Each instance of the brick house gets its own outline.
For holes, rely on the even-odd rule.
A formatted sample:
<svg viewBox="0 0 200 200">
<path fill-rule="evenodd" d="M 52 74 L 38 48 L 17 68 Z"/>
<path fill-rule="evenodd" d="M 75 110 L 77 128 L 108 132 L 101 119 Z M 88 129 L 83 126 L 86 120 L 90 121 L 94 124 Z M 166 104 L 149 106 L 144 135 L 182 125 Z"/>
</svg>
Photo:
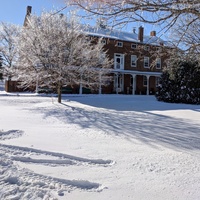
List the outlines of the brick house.
<svg viewBox="0 0 200 200">
<path fill-rule="evenodd" d="M 166 62 L 167 56 L 163 52 L 167 49 L 171 48 L 169 43 L 161 39 L 156 36 L 156 31 L 151 31 L 149 36 L 144 36 L 144 28 L 140 26 L 137 34 L 135 29 L 133 32 L 124 32 L 121 30 L 117 30 L 99 26 L 100 27 L 89 27 L 85 29 L 85 33 L 92 38 L 100 37 L 104 39 L 101 41 L 105 44 L 105 48 L 110 58 L 114 61 L 112 73 L 113 75 L 113 81 L 109 87 L 103 88 L 102 93 L 107 93 L 140 94 L 155 94 L 157 84 L 159 83 L 159 77 L 161 76 L 163 67 L 166 67 Z"/>
</svg>

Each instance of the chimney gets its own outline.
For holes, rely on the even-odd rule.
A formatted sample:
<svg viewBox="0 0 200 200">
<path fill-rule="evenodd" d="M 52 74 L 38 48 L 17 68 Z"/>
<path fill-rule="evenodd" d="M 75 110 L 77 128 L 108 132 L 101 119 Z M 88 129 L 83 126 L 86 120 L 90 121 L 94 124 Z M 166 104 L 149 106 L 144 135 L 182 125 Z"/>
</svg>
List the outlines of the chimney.
<svg viewBox="0 0 200 200">
<path fill-rule="evenodd" d="M 32 10 L 32 6 L 27 6 L 27 11 L 26 15 L 29 16 L 30 16 Z"/>
<path fill-rule="evenodd" d="M 31 14 L 32 6 L 27 6 L 27 10 L 26 15 L 24 21 L 24 27 L 28 26 L 28 19 L 27 19 Z"/>
<path fill-rule="evenodd" d="M 156 31 L 151 31 L 150 34 L 150 36 L 156 36 Z"/>
<path fill-rule="evenodd" d="M 141 42 L 143 42 L 144 33 L 144 29 L 141 25 L 139 28 L 138 36 L 138 40 Z"/>
</svg>

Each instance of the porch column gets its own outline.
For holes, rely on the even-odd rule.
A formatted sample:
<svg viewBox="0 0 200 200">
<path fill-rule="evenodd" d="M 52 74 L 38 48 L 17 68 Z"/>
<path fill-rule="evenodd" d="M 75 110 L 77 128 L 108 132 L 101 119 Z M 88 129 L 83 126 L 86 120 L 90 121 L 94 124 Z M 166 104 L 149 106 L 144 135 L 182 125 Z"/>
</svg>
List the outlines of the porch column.
<svg viewBox="0 0 200 200">
<path fill-rule="evenodd" d="M 116 73 L 116 86 L 115 84 L 116 90 L 116 94 L 118 94 L 118 81 L 119 75 L 120 74 Z"/>
<path fill-rule="evenodd" d="M 102 94 L 102 77 L 100 72 L 99 75 L 99 94 Z"/>
<path fill-rule="evenodd" d="M 146 75 L 147 79 L 147 95 L 149 95 L 149 81 L 150 75 Z"/>
<path fill-rule="evenodd" d="M 134 75 L 136 74 L 132 75 L 132 79 L 133 77 L 132 82 L 132 94 L 135 95 L 136 83 L 136 75 Z"/>
<path fill-rule="evenodd" d="M 80 78 L 81 78 L 79 88 L 79 94 L 82 94 L 82 75 L 81 73 Z"/>
<path fill-rule="evenodd" d="M 36 86 L 35 93 L 38 93 L 39 83 L 38 84 L 39 80 L 38 82 L 39 77 L 38 79 L 38 75 L 37 73 L 36 80 Z"/>
</svg>

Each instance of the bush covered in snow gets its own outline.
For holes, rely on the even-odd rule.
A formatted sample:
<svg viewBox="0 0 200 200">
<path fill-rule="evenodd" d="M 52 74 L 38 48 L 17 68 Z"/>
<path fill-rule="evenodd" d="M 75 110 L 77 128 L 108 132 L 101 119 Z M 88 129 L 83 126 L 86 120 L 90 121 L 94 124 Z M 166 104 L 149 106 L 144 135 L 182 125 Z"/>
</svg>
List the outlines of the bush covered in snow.
<svg viewBox="0 0 200 200">
<path fill-rule="evenodd" d="M 175 103 L 183 103 L 196 104 L 200 104 L 200 66 L 199 62 L 195 61 L 179 61 L 181 60 L 173 62 L 171 66 L 171 67 L 165 70 L 162 75 L 161 77 L 161 81 L 157 89 L 156 98 L 160 101 L 170 102 Z"/>
</svg>

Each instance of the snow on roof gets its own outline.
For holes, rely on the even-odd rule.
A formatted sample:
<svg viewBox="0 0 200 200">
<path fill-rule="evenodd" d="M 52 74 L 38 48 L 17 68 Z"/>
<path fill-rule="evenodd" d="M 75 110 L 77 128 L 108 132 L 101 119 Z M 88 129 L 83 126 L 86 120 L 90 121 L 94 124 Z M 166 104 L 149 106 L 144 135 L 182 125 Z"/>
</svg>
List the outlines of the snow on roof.
<svg viewBox="0 0 200 200">
<path fill-rule="evenodd" d="M 115 29 L 107 27 L 108 28 L 102 28 L 99 26 L 100 27 L 85 26 L 83 29 L 85 34 L 99 37 L 108 38 L 116 40 L 126 41 L 130 42 L 141 43 L 140 41 L 138 38 L 138 34 L 133 32 L 127 32 L 120 30 Z M 145 44 L 153 45 L 158 46 L 164 45 L 165 46 L 172 46 L 171 42 L 165 41 L 159 37 L 155 36 L 146 36 L 144 35 L 143 41 L 142 43 Z"/>
</svg>

